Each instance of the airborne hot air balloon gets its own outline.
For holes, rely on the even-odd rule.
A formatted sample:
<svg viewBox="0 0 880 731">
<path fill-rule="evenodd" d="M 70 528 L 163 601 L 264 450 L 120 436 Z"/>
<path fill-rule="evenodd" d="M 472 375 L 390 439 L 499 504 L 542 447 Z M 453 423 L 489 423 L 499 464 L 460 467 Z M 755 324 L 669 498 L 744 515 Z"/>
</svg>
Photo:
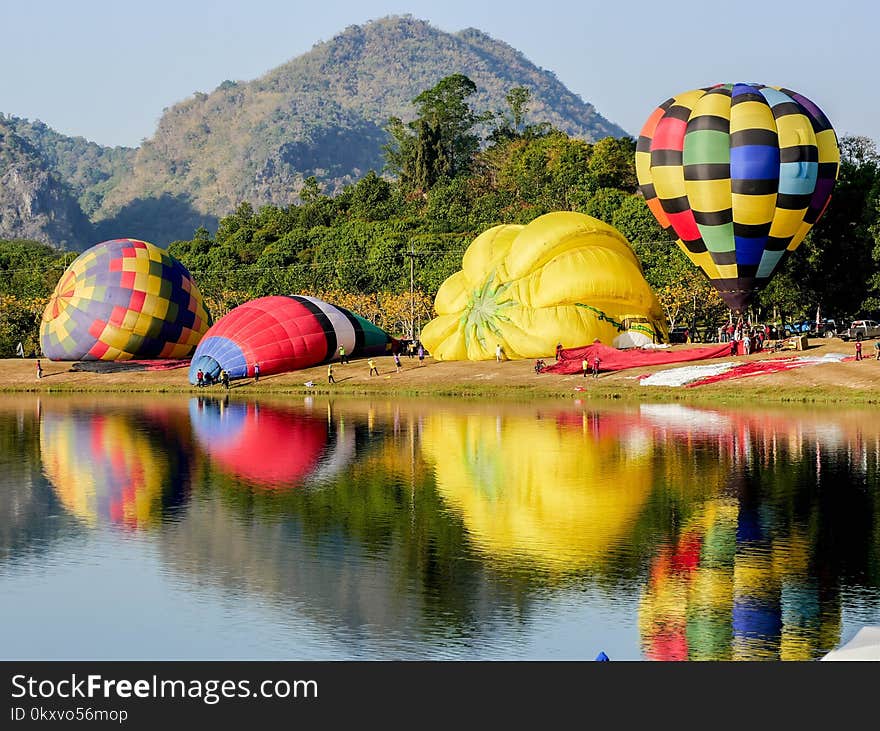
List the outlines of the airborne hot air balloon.
<svg viewBox="0 0 880 731">
<path fill-rule="evenodd" d="M 200 292 L 185 267 L 165 251 L 149 243 L 132 239 L 117 239 L 95 245 L 76 258 L 61 277 L 43 314 L 40 335 L 42 351 L 49 360 L 80 360 L 181 359 L 189 356 L 210 324 L 210 317 L 204 306 Z"/>
<path fill-rule="evenodd" d="M 798 247 L 827 206 L 838 171 L 840 155 L 836 135 L 827 117 L 813 102 L 797 92 L 756 84 L 739 83 L 718 85 L 682 93 L 664 102 L 650 115 L 640 134 L 636 150 L 636 166 L 640 187 L 652 213 L 663 228 L 673 230 L 683 251 L 705 274 L 731 309 L 740 313 L 758 291 L 766 285 L 788 253 Z"/>
<path fill-rule="evenodd" d="M 189 373 L 189 382 L 196 384 L 198 370 L 216 377 L 223 368 L 232 379 L 253 376 L 254 363 L 259 363 L 261 375 L 276 374 L 309 367 L 330 359 L 340 346 L 344 346 L 348 355 L 354 356 L 383 354 L 390 351 L 392 340 L 389 335 L 375 325 L 344 308 L 335 306 L 316 298 L 304 296 L 268 296 L 247 302 L 235 308 L 216 322 L 207 332 L 195 351 Z"/>
</svg>

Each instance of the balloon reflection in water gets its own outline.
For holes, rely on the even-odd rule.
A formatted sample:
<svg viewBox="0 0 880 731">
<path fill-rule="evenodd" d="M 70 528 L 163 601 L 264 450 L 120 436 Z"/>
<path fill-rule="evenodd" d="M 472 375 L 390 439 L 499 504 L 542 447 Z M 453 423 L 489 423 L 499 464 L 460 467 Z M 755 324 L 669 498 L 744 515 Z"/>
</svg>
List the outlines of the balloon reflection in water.
<svg viewBox="0 0 880 731">
<path fill-rule="evenodd" d="M 194 398 L 190 402 L 191 420 L 198 442 L 222 470 L 254 486 L 274 490 L 300 485 L 307 479 L 315 481 L 328 476 L 351 460 L 355 453 L 354 429 L 346 430 L 344 419 L 338 419 L 334 425 L 329 418 L 315 416 L 307 412 L 281 409 L 251 402 L 246 403 Z"/>
<path fill-rule="evenodd" d="M 652 489 L 651 442 L 643 439 L 625 416 L 581 414 L 575 419 L 534 419 L 534 415 L 520 416 L 446 412 L 433 415 L 426 421 L 422 445 L 427 459 L 434 464 L 437 488 L 446 503 L 461 516 L 473 542 L 488 555 L 511 563 L 558 573 L 600 566 L 614 548 L 628 537 Z"/>
<path fill-rule="evenodd" d="M 180 434 L 173 431 L 166 419 L 143 411 L 97 411 L 62 408 L 56 411 L 44 409 L 41 418 L 40 442 L 43 470 L 65 508 L 92 528 L 103 522 L 135 530 L 159 524 L 165 511 L 183 503 L 188 489 L 189 463 L 179 439 Z"/>
<path fill-rule="evenodd" d="M 652 562 L 649 580 L 641 602 L 639 622 L 644 651 L 649 660 L 749 660 L 768 659 L 809 660 L 835 644 L 840 634 L 840 607 L 838 593 L 824 589 L 809 571 L 815 548 L 803 530 L 792 528 L 788 536 L 768 523 L 767 512 L 741 494 L 739 500 L 722 496 L 708 501 L 685 525 L 674 545 L 663 547 Z"/>
</svg>

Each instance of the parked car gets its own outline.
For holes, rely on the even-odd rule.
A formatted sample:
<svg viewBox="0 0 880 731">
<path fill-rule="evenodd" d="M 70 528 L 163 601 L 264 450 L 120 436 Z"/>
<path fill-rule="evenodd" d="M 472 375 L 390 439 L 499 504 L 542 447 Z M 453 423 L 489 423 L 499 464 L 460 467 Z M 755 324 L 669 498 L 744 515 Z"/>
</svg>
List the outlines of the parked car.
<svg viewBox="0 0 880 731">
<path fill-rule="evenodd" d="M 799 335 L 808 334 L 811 332 L 813 324 L 811 320 L 805 320 L 798 322 L 792 322 L 784 325 L 783 332 L 784 337 L 790 337 L 794 335 Z"/>
<path fill-rule="evenodd" d="M 860 340 L 880 337 L 880 323 L 873 320 L 854 320 L 847 331 L 841 334 L 842 339 L 847 340 Z"/>
<path fill-rule="evenodd" d="M 690 335 L 690 327 L 674 327 L 669 332 L 669 343 L 686 343 L 688 338 Z"/>
<path fill-rule="evenodd" d="M 828 338 L 834 337 L 838 334 L 839 330 L 842 326 L 842 322 L 839 326 L 835 319 L 827 318 L 819 322 L 815 329 L 816 336 Z"/>
</svg>

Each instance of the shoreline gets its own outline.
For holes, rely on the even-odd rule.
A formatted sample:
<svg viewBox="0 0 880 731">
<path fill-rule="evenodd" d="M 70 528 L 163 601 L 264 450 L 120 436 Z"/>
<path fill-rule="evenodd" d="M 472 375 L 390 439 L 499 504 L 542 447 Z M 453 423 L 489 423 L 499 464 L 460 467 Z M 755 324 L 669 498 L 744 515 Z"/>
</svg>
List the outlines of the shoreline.
<svg viewBox="0 0 880 731">
<path fill-rule="evenodd" d="M 832 362 L 769 374 L 744 377 L 694 388 L 640 385 L 640 376 L 683 366 L 726 360 L 745 362 L 785 356 L 820 356 L 830 353 L 854 354 L 854 347 L 837 339 L 817 340 L 805 351 L 754 355 L 639 368 L 601 374 L 598 379 L 573 375 L 534 374 L 533 361 L 436 362 L 429 358 L 421 367 L 415 359 L 404 358 L 402 373 L 396 373 L 391 356 L 376 357 L 381 376 L 369 376 L 366 360 L 335 366 L 336 385 L 326 384 L 326 364 L 285 374 L 262 376 L 257 384 L 251 378 L 233 381 L 229 396 L 245 398 L 272 395 L 363 396 L 489 398 L 516 401 L 546 399 L 616 400 L 646 402 L 724 403 L 806 403 L 856 405 L 880 404 L 880 362 L 873 358 L 873 346 L 864 349 L 870 355 L 862 361 Z M 102 374 L 70 370 L 71 363 L 42 360 L 44 376 L 39 382 L 34 376 L 35 359 L 0 359 L 0 393 L 90 393 L 147 393 L 225 395 L 222 385 L 200 388 L 189 385 L 186 368 L 155 371 L 128 371 Z M 312 389 L 303 385 L 310 380 L 316 384 Z M 676 349 L 694 346 L 672 346 Z"/>
</svg>

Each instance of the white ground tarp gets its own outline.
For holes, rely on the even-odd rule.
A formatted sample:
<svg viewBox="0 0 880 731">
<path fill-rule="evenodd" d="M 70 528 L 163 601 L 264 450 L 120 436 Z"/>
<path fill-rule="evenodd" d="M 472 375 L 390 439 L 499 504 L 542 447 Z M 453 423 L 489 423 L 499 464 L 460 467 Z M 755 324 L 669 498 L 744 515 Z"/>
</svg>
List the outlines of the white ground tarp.
<svg viewBox="0 0 880 731">
<path fill-rule="evenodd" d="M 869 626 L 863 628 L 848 642 L 825 655 L 821 660 L 836 661 L 880 661 L 880 626 Z"/>
</svg>

